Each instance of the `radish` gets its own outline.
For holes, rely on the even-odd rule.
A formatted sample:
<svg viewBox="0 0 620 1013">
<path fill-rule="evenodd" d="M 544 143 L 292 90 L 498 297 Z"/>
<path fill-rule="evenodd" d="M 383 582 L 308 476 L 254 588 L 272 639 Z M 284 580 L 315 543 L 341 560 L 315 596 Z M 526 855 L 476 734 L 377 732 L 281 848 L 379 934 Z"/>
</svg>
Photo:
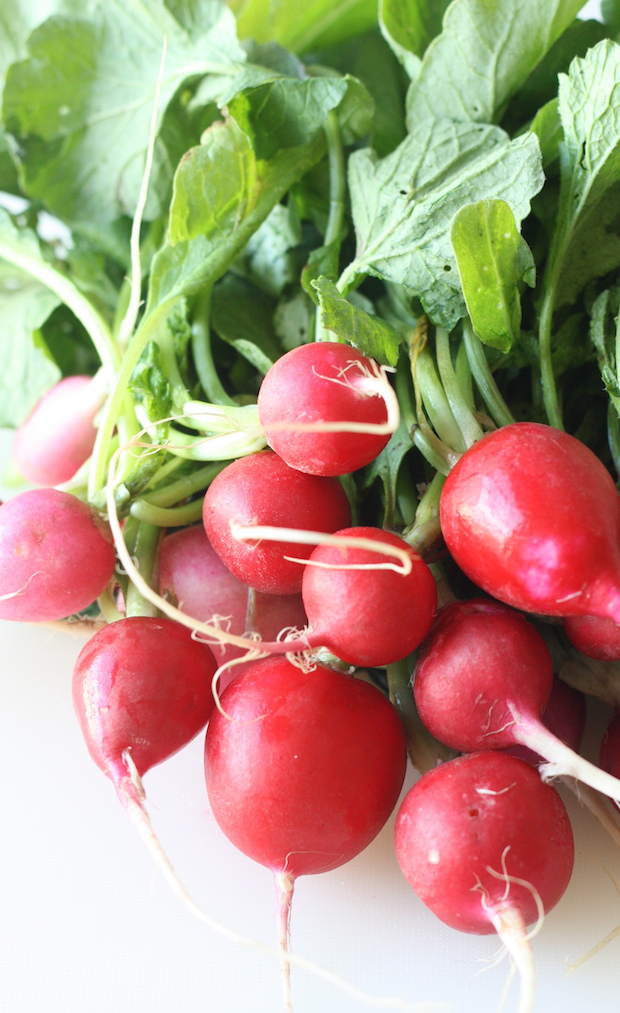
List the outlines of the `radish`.
<svg viewBox="0 0 620 1013">
<path fill-rule="evenodd" d="M 311 548 L 301 548 L 291 543 L 254 541 L 247 545 L 231 533 L 231 523 L 246 525 L 266 525 L 331 532 L 350 524 L 351 514 L 347 496 L 337 479 L 305 474 L 290 467 L 274 452 L 267 450 L 234 461 L 219 473 L 208 488 L 204 499 L 203 522 L 209 541 L 229 570 L 243 582 L 259 591 L 271 594 L 291 594 L 300 592 L 303 570 L 299 562 L 289 562 L 284 556 L 310 556 Z"/>
<path fill-rule="evenodd" d="M 279 904 L 280 946 L 286 956 L 292 894 L 296 877 L 335 869 L 362 851 L 382 828 L 397 802 L 406 769 L 406 741 L 399 717 L 387 698 L 371 684 L 321 666 L 305 672 L 282 658 L 271 658 L 252 664 L 227 687 L 221 698 L 222 712 L 216 711 L 210 721 L 205 744 L 205 776 L 210 805 L 220 828 L 239 850 L 274 872 Z M 284 958 L 285 1008 L 289 1009 L 287 963 Z"/>
<path fill-rule="evenodd" d="M 159 592 L 180 607 L 188 615 L 205 622 L 217 616 L 222 626 L 234 634 L 241 635 L 255 633 L 265 640 L 275 639 L 285 627 L 306 627 L 307 619 L 300 594 L 288 595 L 269 595 L 252 590 L 229 571 L 210 544 L 202 525 L 193 525 L 166 535 L 162 541 L 159 559 Z M 211 647 L 220 666 L 247 653 L 239 647 L 222 642 Z M 233 672 L 238 673 L 241 669 L 235 665 Z"/>
<path fill-rule="evenodd" d="M 445 542 L 456 563 L 479 586 L 499 600 L 525 611 L 557 616 L 596 614 L 620 620 L 620 497 L 612 479 L 600 460 L 577 439 L 551 427 L 535 423 L 514 423 L 486 435 L 463 455 L 445 480 L 440 503 L 440 520 Z"/>
<path fill-rule="evenodd" d="M 563 624 L 565 632 L 572 645 L 581 653 L 591 658 L 607 661 L 620 660 L 620 626 L 609 617 L 601 616 L 589 616 L 569 616 L 564 619 Z"/>
<path fill-rule="evenodd" d="M 83 375 L 75 375 L 64 378 L 45 394 L 16 433 L 13 448 L 13 456 L 18 469 L 28 481 L 41 486 L 54 486 L 69 481 L 90 456 L 93 450 L 97 431 L 94 425 L 94 419 L 103 404 L 105 392 L 101 379 Z"/>
<path fill-rule="evenodd" d="M 352 346 L 330 341 L 299 345 L 276 360 L 263 379 L 258 395 L 258 415 L 269 444 L 291 467 L 314 475 L 335 476 L 352 472 L 370 463 L 385 446 L 398 424 L 398 406 L 389 383 L 375 361 L 364 356 Z"/>
<path fill-rule="evenodd" d="M 17 621 L 34 622 L 52 621 L 66 618 L 89 606 L 105 589 L 114 574 L 116 558 L 110 529 L 98 513 L 74 495 L 51 488 L 38 488 L 21 493 L 7 500 L 0 508 L 0 618 Z"/>
<path fill-rule="evenodd" d="M 545 777 L 565 775 L 576 778 L 613 798 L 620 798 L 620 782 L 578 755 L 549 731 L 542 722 L 541 716 L 551 693 L 553 674 L 551 657 L 542 637 L 524 616 L 497 602 L 475 599 L 448 605 L 441 610 L 420 651 L 413 684 L 414 696 L 421 719 L 432 735 L 448 746 L 461 752 L 470 752 L 482 749 L 504 749 L 517 743 L 529 747 L 548 761 L 540 770 Z"/>
<path fill-rule="evenodd" d="M 297 532 L 275 528 L 250 526 L 246 529 L 232 528 L 237 537 L 275 538 L 289 536 L 305 542 L 320 542 L 309 557 L 303 573 L 302 598 L 308 619 L 308 626 L 302 636 L 275 642 L 259 642 L 254 645 L 258 650 L 276 653 L 302 652 L 325 648 L 350 665 L 358 667 L 387 665 L 404 658 L 418 646 L 430 628 L 436 608 L 437 594 L 433 575 L 425 562 L 402 538 L 388 531 L 371 527 L 352 527 L 323 536 L 317 532 Z"/>
<path fill-rule="evenodd" d="M 407 880 L 425 904 L 446 924 L 465 932 L 484 934 L 497 932 L 519 969 L 522 983 L 519 1013 L 530 1011 L 534 997 L 534 971 L 527 926 L 537 922 L 560 900 L 568 885 L 573 868 L 574 843 L 568 814 L 556 789 L 541 780 L 536 770 L 522 760 L 499 752 L 482 751 L 453 759 L 423 775 L 402 801 L 395 823 L 395 844 L 397 860 Z"/>
<path fill-rule="evenodd" d="M 196 736 L 207 723 L 214 705 L 211 682 L 217 666 L 209 647 L 192 639 L 190 632 L 181 625 L 166 618 L 135 616 L 121 619 L 104 627 L 87 642 L 76 660 L 72 680 L 73 705 L 89 752 L 95 763 L 112 781 L 118 797 L 172 888 L 187 904 L 192 905 L 156 838 L 145 807 L 142 777 L 150 768 L 166 760 Z"/>
</svg>

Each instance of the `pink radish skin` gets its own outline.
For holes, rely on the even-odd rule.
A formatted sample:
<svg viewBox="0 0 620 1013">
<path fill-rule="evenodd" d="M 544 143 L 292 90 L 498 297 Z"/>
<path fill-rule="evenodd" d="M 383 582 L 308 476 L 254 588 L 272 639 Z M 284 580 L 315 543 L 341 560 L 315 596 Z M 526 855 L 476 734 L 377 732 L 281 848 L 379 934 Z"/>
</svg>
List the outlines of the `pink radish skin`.
<svg viewBox="0 0 620 1013">
<path fill-rule="evenodd" d="M 85 503 L 69 493 L 50 488 L 40 488 L 26 491 L 6 501 L 0 508 L 0 619 L 30 622 L 53 621 L 69 617 L 90 605 L 104 590 L 113 576 L 116 560 L 112 537 L 107 523 Z"/>
<path fill-rule="evenodd" d="M 370 463 L 387 444 L 391 434 L 347 432 L 305 432 L 295 429 L 296 425 L 341 423 L 346 422 L 379 425 L 387 423 L 388 414 L 383 398 L 369 386 L 368 378 L 377 374 L 377 365 L 354 348 L 337 342 L 325 341 L 299 346 L 279 358 L 264 377 L 258 396 L 259 418 L 269 444 L 291 467 L 314 475 L 335 476 L 352 472 Z"/>
<path fill-rule="evenodd" d="M 530 1013 L 536 996 L 534 966 L 527 928 L 557 904 L 568 886 L 574 863 L 574 844 L 569 818 L 560 796 L 553 787 L 542 782 L 536 770 L 524 761 L 503 753 L 483 751 L 456 758 L 424 774 L 404 798 L 395 821 L 395 847 L 397 860 L 410 885 L 431 911 L 446 924 L 461 931 L 479 934 L 497 932 L 516 964 L 521 980 L 519 1013 Z"/>
<path fill-rule="evenodd" d="M 471 752 L 483 749 L 505 749 L 515 744 L 525 745 L 547 760 L 541 770 L 545 777 L 571 776 L 615 799 L 620 797 L 620 782 L 578 755 L 549 731 L 542 722 L 541 715 L 550 696 L 553 677 L 551 657 L 542 637 L 522 615 L 496 602 L 474 599 L 447 605 L 441 610 L 420 651 L 413 684 L 414 695 L 420 718 L 432 735 L 449 747 L 462 752 Z"/>
<path fill-rule="evenodd" d="M 572 645 L 583 654 L 593 659 L 609 661 L 620 660 L 620 626 L 610 618 L 599 616 L 571 616 L 565 618 L 563 623 L 566 634 Z"/>
<path fill-rule="evenodd" d="M 231 633 L 242 636 L 250 632 L 258 633 L 263 640 L 275 639 L 284 628 L 294 627 L 303 629 L 307 623 L 301 595 L 268 595 L 251 590 L 228 570 L 210 544 L 202 525 L 194 525 L 166 535 L 162 541 L 159 560 L 159 593 L 177 603 L 184 612 L 200 621 L 207 622 L 218 615 Z M 242 648 L 221 642 L 211 647 L 219 665 L 246 654 Z M 241 666 L 235 666 L 230 672 L 229 678 L 241 671 Z M 223 689 L 227 681 L 225 676 L 218 686 Z"/>
<path fill-rule="evenodd" d="M 203 523 L 210 542 L 226 566 L 237 578 L 256 590 L 271 594 L 292 594 L 301 591 L 303 565 L 282 558 L 286 556 L 305 559 L 310 555 L 313 547 L 283 542 L 244 542 L 234 537 L 231 531 L 231 522 L 243 525 L 264 525 L 324 532 L 332 532 L 351 523 L 351 512 L 346 494 L 337 479 L 306 475 L 289 467 L 283 460 L 271 451 L 263 451 L 237 460 L 225 468 L 210 485 L 204 498 Z"/>
<path fill-rule="evenodd" d="M 184 746 L 205 727 L 214 705 L 210 683 L 217 666 L 208 646 L 193 640 L 187 628 L 166 618 L 128 617 L 105 626 L 90 639 L 79 654 L 74 667 L 72 689 L 74 706 L 86 744 L 93 760 L 121 791 L 129 773 L 123 754 L 129 753 L 140 777 Z"/>
<path fill-rule="evenodd" d="M 612 479 L 600 460 L 576 438 L 551 427 L 534 423 L 514 423 L 486 435 L 464 454 L 445 480 L 440 503 L 440 522 L 446 545 L 458 565 L 480 587 L 499 600 L 524 611 L 557 616 L 598 614 L 620 621 L 620 497 Z"/>
<path fill-rule="evenodd" d="M 40 400 L 28 418 L 17 430 L 13 448 L 13 458 L 22 475 L 31 483 L 41 486 L 55 486 L 70 480 L 91 455 L 96 435 L 94 420 L 103 403 L 105 393 L 100 382 L 89 376 L 77 375 L 63 378 Z"/>
</svg>

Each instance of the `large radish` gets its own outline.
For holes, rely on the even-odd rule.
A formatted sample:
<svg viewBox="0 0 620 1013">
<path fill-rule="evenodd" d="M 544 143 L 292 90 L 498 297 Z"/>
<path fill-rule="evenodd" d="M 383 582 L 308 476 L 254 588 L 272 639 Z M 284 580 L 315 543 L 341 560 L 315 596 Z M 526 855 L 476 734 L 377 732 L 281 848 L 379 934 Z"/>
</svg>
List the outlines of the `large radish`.
<svg viewBox="0 0 620 1013">
<path fill-rule="evenodd" d="M 611 476 L 599 459 L 578 439 L 551 427 L 535 423 L 513 423 L 486 435 L 463 455 L 446 479 L 440 502 L 440 522 L 446 545 L 458 565 L 479 586 L 499 600 L 525 611 L 556 616 L 581 615 L 605 615 L 620 623 L 620 497 Z"/>
</svg>

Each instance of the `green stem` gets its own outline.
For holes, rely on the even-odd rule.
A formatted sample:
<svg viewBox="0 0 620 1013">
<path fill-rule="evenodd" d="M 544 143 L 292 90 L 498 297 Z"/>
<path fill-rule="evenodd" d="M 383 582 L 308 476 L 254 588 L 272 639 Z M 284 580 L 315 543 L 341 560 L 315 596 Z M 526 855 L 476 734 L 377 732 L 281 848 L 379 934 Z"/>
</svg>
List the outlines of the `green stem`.
<svg viewBox="0 0 620 1013">
<path fill-rule="evenodd" d="M 441 440 L 458 452 L 463 452 L 466 448 L 462 435 L 448 400 L 443 386 L 437 374 L 433 358 L 429 350 L 426 348 L 418 353 L 415 362 L 415 381 L 425 408 L 428 413 L 431 424 Z"/>
<path fill-rule="evenodd" d="M 146 524 L 160 528 L 175 527 L 181 527 L 196 523 L 202 518 L 203 500 L 199 499 L 175 508 L 165 508 L 156 506 L 143 499 L 132 502 L 130 509 L 130 514 Z"/>
<path fill-rule="evenodd" d="M 615 405 L 610 402 L 608 406 L 607 415 L 607 424 L 608 444 L 617 475 L 620 476 L 620 420 L 618 416 L 618 411 Z"/>
<path fill-rule="evenodd" d="M 439 504 L 442 490 L 445 480 L 445 476 L 437 471 L 418 504 L 414 522 L 409 531 L 403 533 L 403 539 L 423 557 L 438 544 L 441 538 L 441 529 L 439 521 Z"/>
<path fill-rule="evenodd" d="M 136 565 L 142 577 L 151 585 L 153 578 L 161 534 L 161 529 L 153 524 L 141 523 L 137 530 L 132 554 Z M 125 596 L 126 616 L 157 616 L 157 608 L 140 593 L 132 582 L 129 582 Z"/>
<path fill-rule="evenodd" d="M 499 427 L 513 423 L 515 420 L 498 388 L 488 363 L 483 344 L 475 333 L 468 319 L 463 322 L 463 342 L 470 368 L 479 391 L 492 418 Z"/>
<path fill-rule="evenodd" d="M 387 666 L 387 673 L 389 696 L 401 719 L 405 730 L 409 755 L 413 766 L 421 773 L 426 773 L 444 760 L 451 758 L 454 754 L 436 740 L 426 729 L 419 716 L 411 688 L 412 657 Z"/>
<path fill-rule="evenodd" d="M 59 298 L 73 313 L 85 328 L 96 350 L 101 362 L 113 376 L 121 360 L 120 351 L 107 324 L 87 298 L 77 289 L 71 281 L 50 265 L 34 256 L 30 256 L 17 244 L 13 245 L 0 238 L 0 258 L 14 265 L 36 279 L 56 294 Z"/>
<path fill-rule="evenodd" d="M 218 404 L 229 405 L 235 405 L 234 401 L 226 392 L 221 382 L 213 360 L 211 339 L 210 314 L 211 288 L 202 293 L 195 306 L 192 328 L 192 348 L 194 363 L 199 380 L 208 401 Z"/>
<path fill-rule="evenodd" d="M 197 493 L 206 489 L 217 475 L 229 462 L 215 462 L 195 470 L 189 475 L 182 477 L 160 489 L 155 489 L 146 493 L 141 500 L 153 506 L 167 508 L 179 503 Z"/>
<path fill-rule="evenodd" d="M 340 130 L 336 113 L 332 111 L 328 114 L 324 126 L 324 130 L 327 141 L 327 151 L 329 175 L 329 207 L 327 224 L 323 242 L 326 247 L 333 243 L 338 242 L 342 235 L 345 210 L 345 200 L 346 184 L 344 152 Z M 327 340 L 330 333 L 324 326 L 320 309 L 317 309 L 316 318 L 315 341 Z"/>
<path fill-rule="evenodd" d="M 470 447 L 482 437 L 483 432 L 467 403 L 460 388 L 452 361 L 449 334 L 444 328 L 436 327 L 436 353 L 439 372 L 446 396 L 463 441 L 465 445 L 463 449 Z"/>
</svg>

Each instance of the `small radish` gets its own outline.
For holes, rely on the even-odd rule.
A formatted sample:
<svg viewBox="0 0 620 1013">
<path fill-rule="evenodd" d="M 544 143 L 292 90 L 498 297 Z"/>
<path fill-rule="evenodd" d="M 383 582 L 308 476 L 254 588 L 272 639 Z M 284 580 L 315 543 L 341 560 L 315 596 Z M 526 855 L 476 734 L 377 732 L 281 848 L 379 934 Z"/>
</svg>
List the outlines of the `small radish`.
<svg viewBox="0 0 620 1013">
<path fill-rule="evenodd" d="M 41 486 L 55 486 L 70 480 L 91 455 L 96 437 L 94 420 L 104 401 L 105 391 L 100 378 L 81 375 L 75 375 L 64 378 L 45 394 L 16 433 L 13 448 L 13 456 L 18 469 L 28 481 Z"/>
<path fill-rule="evenodd" d="M 303 571 L 302 597 L 309 624 L 302 637 L 256 645 L 260 650 L 276 653 L 298 652 L 326 648 L 344 662 L 356 667 L 381 666 L 403 659 L 418 646 L 430 628 L 436 610 L 437 594 L 433 574 L 418 553 L 396 534 L 377 528 L 359 526 L 336 531 L 313 550 Z M 275 536 L 279 530 L 257 529 L 257 536 Z M 250 537 L 252 529 L 248 528 L 243 537 Z"/>
<path fill-rule="evenodd" d="M 205 743 L 205 772 L 208 795 L 215 819 L 236 848 L 274 872 L 279 901 L 280 946 L 286 954 L 293 885 L 298 876 L 329 871 L 347 862 L 364 849 L 382 828 L 397 802 L 406 770 L 406 741 L 399 717 L 385 696 L 371 684 L 320 666 L 305 672 L 281 658 L 271 658 L 252 664 L 226 688 L 221 698 L 222 713 L 216 710 L 210 722 Z M 284 960 L 286 1008 L 289 1008 L 287 964 Z"/>
<path fill-rule="evenodd" d="M 203 521 L 209 541 L 229 570 L 242 581 L 257 590 L 270 594 L 291 594 L 300 592 L 303 568 L 298 562 L 289 562 L 284 556 L 310 556 L 311 547 L 295 545 L 289 542 L 265 542 L 257 540 L 248 543 L 235 538 L 231 530 L 231 523 L 243 525 L 264 525 L 332 532 L 351 523 L 351 513 L 347 497 L 338 479 L 308 475 L 289 467 L 277 454 L 267 450 L 236 460 L 221 471 L 210 485 L 204 498 Z"/>
<path fill-rule="evenodd" d="M 603 616 L 569 616 L 564 619 L 563 624 L 566 635 L 573 646 L 581 653 L 591 658 L 607 661 L 620 660 L 620 626 L 610 618 Z"/>
<path fill-rule="evenodd" d="M 116 558 L 110 529 L 98 513 L 74 495 L 51 488 L 38 488 L 21 493 L 7 500 L 0 508 L 0 619 L 29 622 L 45 622 L 67 618 L 90 605 L 105 589 L 114 574 Z"/>
<path fill-rule="evenodd" d="M 445 480 L 440 503 L 440 521 L 445 542 L 456 563 L 480 587 L 499 600 L 525 611 L 557 616 L 596 614 L 620 620 L 620 497 L 612 479 L 600 460 L 576 438 L 551 427 L 535 423 L 514 423 L 488 434 L 466 451 Z"/>
<path fill-rule="evenodd" d="M 446 745 L 461 752 L 471 752 L 483 749 L 505 749 L 515 744 L 526 745 L 548 761 L 540 770 L 545 777 L 565 775 L 576 778 L 613 798 L 620 798 L 620 782 L 578 755 L 549 731 L 542 722 L 541 716 L 551 693 L 553 674 L 551 657 L 542 637 L 524 616 L 499 603 L 475 599 L 448 605 L 441 610 L 420 651 L 413 682 L 414 697 L 421 719 L 433 736 Z"/>
<path fill-rule="evenodd" d="M 560 796 L 553 787 L 542 782 L 536 770 L 524 761 L 503 753 L 486 751 L 455 758 L 424 774 L 403 799 L 395 823 L 395 853 L 404 876 L 425 904 L 446 924 L 461 931 L 482 934 L 497 932 L 522 975 L 520 1013 L 531 1010 L 534 998 L 534 968 L 526 927 L 537 922 L 558 903 L 570 881 L 574 857 L 574 844 L 569 818 Z"/>
<path fill-rule="evenodd" d="M 214 705 L 211 682 L 217 666 L 212 653 L 206 645 L 195 641 L 184 627 L 166 618 L 138 616 L 120 619 L 99 630 L 84 646 L 75 663 L 72 681 L 73 704 L 89 753 L 96 764 L 112 781 L 119 799 L 172 888 L 183 901 L 192 905 L 155 836 L 144 803 L 142 777 L 150 768 L 172 756 L 198 734 L 208 721 Z"/>
<path fill-rule="evenodd" d="M 330 341 L 322 341 L 299 346 L 281 356 L 265 375 L 258 393 L 258 414 L 269 444 L 291 467 L 314 475 L 335 476 L 352 472 L 370 463 L 385 446 L 398 423 L 398 410 L 391 387 L 375 361 L 364 356 L 352 346 Z"/>
<path fill-rule="evenodd" d="M 251 589 L 231 573 L 211 546 L 202 525 L 193 525 L 166 535 L 161 543 L 158 572 L 159 592 L 193 618 L 207 623 L 214 617 L 220 617 L 221 625 L 232 633 L 240 635 L 254 633 L 264 640 L 275 640 L 283 629 L 290 627 L 305 628 L 307 621 L 301 595 L 268 595 Z M 234 645 L 221 642 L 211 647 L 219 664 L 241 657 L 247 652 Z M 241 668 L 235 665 L 230 674 L 237 674 Z"/>
<path fill-rule="evenodd" d="M 214 705 L 211 680 L 217 666 L 208 646 L 193 639 L 187 629 L 167 618 L 137 617 L 122 618 L 102 628 L 84 646 L 75 663 L 72 688 L 74 705 L 87 746 L 94 761 L 113 782 L 119 794 L 125 792 L 130 774 L 126 754 L 140 777 L 153 766 L 165 760 L 192 739 L 206 725 Z"/>
</svg>

